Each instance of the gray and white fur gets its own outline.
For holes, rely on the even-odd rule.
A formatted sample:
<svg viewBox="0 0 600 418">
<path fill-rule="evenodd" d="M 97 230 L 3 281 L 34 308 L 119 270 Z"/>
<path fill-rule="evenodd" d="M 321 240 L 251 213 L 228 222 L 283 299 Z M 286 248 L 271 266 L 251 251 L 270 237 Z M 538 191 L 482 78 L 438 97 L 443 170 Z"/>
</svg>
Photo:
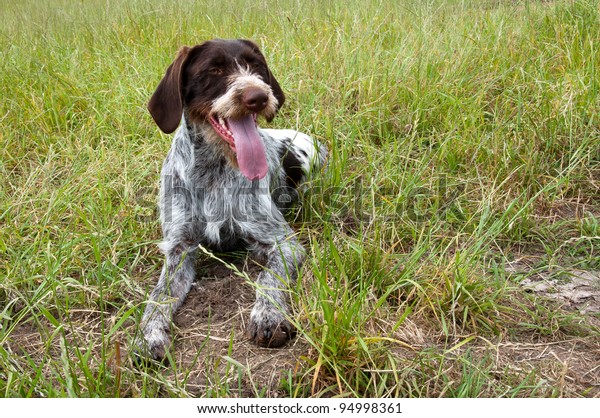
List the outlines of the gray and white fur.
<svg viewBox="0 0 600 418">
<path fill-rule="evenodd" d="M 213 126 L 216 119 L 222 121 L 237 114 L 253 113 L 255 117 L 271 118 L 283 103 L 283 95 L 267 67 L 253 72 L 253 64 L 244 63 L 245 58 L 265 61 L 258 48 L 248 41 L 214 40 L 193 48 L 184 49 L 169 69 L 149 106 L 151 112 L 160 128 L 167 132 L 176 124 L 165 113 L 179 112 L 180 123 L 162 169 L 159 202 L 163 239 L 159 246 L 166 258 L 158 283 L 150 295 L 141 322 L 142 338 L 137 341 L 138 353 L 156 359 L 164 358 L 171 344 L 170 330 L 173 315 L 183 302 L 197 276 L 195 266 L 199 245 L 218 252 L 246 249 L 265 261 L 265 267 L 258 276 L 256 284 L 256 301 L 251 312 L 247 336 L 259 346 L 278 347 L 293 337 L 295 330 L 290 321 L 289 291 L 296 281 L 306 253 L 283 215 L 298 198 L 297 189 L 311 172 L 318 170 L 325 162 L 326 152 L 324 147 L 308 135 L 292 130 L 258 129 L 265 151 L 268 170 L 264 177 L 251 180 L 241 173 L 236 163 L 234 146 L 225 142 Z M 196 101 L 201 82 L 192 78 L 201 78 L 212 72 L 222 76 L 222 87 L 204 98 L 201 104 Z M 166 110 L 174 92 L 165 93 L 168 76 L 176 80 L 181 102 L 180 108 Z M 264 103 L 256 105 L 247 98 L 259 97 Z M 221 70 L 211 70 L 218 64 Z M 169 70 L 180 71 L 175 76 Z M 212 81 L 211 88 L 219 83 Z"/>
</svg>

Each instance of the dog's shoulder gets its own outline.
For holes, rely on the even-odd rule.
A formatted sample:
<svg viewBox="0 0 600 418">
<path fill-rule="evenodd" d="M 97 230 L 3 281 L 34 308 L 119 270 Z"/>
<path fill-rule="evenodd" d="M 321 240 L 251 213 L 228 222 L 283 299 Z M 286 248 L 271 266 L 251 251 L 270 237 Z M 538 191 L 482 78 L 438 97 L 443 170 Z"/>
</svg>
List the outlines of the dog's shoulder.
<svg viewBox="0 0 600 418">
<path fill-rule="evenodd" d="M 291 129 L 261 129 L 262 134 L 265 141 L 266 148 L 274 153 L 273 157 L 277 159 L 283 168 L 287 176 L 297 185 L 304 181 L 313 172 L 324 166 L 327 155 L 327 148 L 317 140 L 307 134 Z"/>
</svg>

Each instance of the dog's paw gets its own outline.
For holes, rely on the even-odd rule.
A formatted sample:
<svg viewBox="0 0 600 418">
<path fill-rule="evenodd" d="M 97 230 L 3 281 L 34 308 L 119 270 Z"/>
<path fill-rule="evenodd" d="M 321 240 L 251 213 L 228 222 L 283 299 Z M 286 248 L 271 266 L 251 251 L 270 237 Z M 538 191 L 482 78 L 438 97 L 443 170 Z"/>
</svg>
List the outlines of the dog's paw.
<svg viewBox="0 0 600 418">
<path fill-rule="evenodd" d="M 259 308 L 255 306 L 251 314 L 249 327 L 246 332 L 249 339 L 259 346 L 275 348 L 283 346 L 288 341 L 295 337 L 296 331 L 294 326 L 274 307 L 264 308 Z"/>
<path fill-rule="evenodd" d="M 171 341 L 168 332 L 162 329 L 152 329 L 150 330 L 146 329 L 143 336 L 135 340 L 133 353 L 137 362 L 141 362 L 149 360 L 163 361 L 171 345 Z"/>
</svg>

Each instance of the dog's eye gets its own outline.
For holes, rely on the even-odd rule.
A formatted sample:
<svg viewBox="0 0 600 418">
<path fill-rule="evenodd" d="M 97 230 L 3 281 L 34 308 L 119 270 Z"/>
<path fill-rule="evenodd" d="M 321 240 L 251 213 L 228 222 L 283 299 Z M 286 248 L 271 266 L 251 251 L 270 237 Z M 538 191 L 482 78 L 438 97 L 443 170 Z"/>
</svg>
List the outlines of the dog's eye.
<svg viewBox="0 0 600 418">
<path fill-rule="evenodd" d="M 263 67 L 262 63 L 258 60 L 252 60 L 254 61 L 250 62 L 251 67 L 255 69 L 262 69 Z"/>
<path fill-rule="evenodd" d="M 221 75 L 223 74 L 223 70 L 222 69 L 217 67 L 212 67 L 214 68 L 210 68 L 208 72 L 212 75 Z"/>
</svg>

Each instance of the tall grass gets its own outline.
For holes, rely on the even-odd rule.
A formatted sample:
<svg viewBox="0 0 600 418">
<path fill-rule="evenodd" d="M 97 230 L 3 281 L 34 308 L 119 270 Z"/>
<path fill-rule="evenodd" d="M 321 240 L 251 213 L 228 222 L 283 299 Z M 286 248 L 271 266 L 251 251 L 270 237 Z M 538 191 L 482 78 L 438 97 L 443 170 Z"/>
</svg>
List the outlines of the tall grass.
<svg viewBox="0 0 600 418">
<path fill-rule="evenodd" d="M 598 251 L 600 200 L 599 62 L 600 21 L 595 1 L 360 1 L 166 2 L 159 0 L 81 2 L 0 2 L 1 85 L 0 124 L 0 393 L 4 396 L 270 396 L 276 393 L 293 396 L 592 396 L 594 384 L 583 378 L 568 386 L 541 363 L 499 354 L 504 348 L 568 341 L 582 360 L 599 341 L 598 328 L 585 316 L 526 294 L 518 283 L 524 276 L 507 271 L 506 265 L 524 256 L 536 259 L 533 273 L 578 268 L 600 270 Z M 160 236 L 154 206 L 159 169 L 171 139 L 155 128 L 144 106 L 178 48 L 215 37 L 253 39 L 260 45 L 289 99 L 272 126 L 298 128 L 324 141 L 330 150 L 327 170 L 310 184 L 295 226 L 310 252 L 294 301 L 303 349 L 296 367 L 284 368 L 276 385 L 266 386 L 234 354 L 240 343 L 232 336 L 226 357 L 203 356 L 208 339 L 197 341 L 198 355 L 184 363 L 173 352 L 169 368 L 134 366 L 127 355 L 147 291 L 157 278 L 161 261 L 155 245 Z M 203 376 L 201 387 L 189 383 L 199 373 Z"/>
</svg>

